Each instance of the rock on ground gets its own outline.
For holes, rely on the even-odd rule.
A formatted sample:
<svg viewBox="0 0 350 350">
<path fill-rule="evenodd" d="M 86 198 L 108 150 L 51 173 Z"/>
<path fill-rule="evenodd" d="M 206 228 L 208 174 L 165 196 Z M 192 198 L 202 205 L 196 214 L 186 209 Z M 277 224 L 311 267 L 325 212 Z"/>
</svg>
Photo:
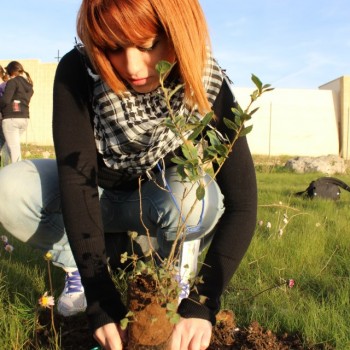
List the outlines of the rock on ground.
<svg viewBox="0 0 350 350">
<path fill-rule="evenodd" d="M 346 165 L 345 161 L 341 157 L 333 155 L 327 155 L 329 156 L 311 157 L 296 157 L 287 161 L 284 167 L 297 173 L 304 173 L 319 172 L 327 175 L 342 174 L 346 172 Z"/>
</svg>

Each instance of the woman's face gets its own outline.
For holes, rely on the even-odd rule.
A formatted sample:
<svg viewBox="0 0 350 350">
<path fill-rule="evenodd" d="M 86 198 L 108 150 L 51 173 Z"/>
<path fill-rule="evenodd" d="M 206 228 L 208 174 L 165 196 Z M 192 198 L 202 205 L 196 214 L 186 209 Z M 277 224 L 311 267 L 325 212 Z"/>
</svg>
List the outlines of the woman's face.
<svg viewBox="0 0 350 350">
<path fill-rule="evenodd" d="M 147 93 L 156 89 L 159 85 L 159 76 L 155 68 L 156 64 L 161 60 L 165 60 L 173 63 L 175 60 L 175 54 L 165 35 L 160 35 L 145 42 L 145 44 L 141 46 L 129 45 L 131 46 L 117 46 L 115 49 L 107 50 L 107 57 L 110 61 L 112 65 L 122 79 L 135 91 L 141 93 Z"/>
</svg>

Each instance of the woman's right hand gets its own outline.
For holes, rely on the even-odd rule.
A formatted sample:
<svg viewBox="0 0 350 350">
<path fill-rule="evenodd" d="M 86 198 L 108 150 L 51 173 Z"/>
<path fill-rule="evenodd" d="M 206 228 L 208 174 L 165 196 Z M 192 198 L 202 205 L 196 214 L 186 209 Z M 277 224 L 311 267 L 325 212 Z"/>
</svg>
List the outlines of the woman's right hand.
<svg viewBox="0 0 350 350">
<path fill-rule="evenodd" d="M 106 350 L 123 350 L 123 344 L 126 344 L 127 335 L 126 331 L 121 329 L 119 324 L 113 323 L 109 323 L 97 329 L 94 333 L 94 337 L 102 347 Z"/>
</svg>

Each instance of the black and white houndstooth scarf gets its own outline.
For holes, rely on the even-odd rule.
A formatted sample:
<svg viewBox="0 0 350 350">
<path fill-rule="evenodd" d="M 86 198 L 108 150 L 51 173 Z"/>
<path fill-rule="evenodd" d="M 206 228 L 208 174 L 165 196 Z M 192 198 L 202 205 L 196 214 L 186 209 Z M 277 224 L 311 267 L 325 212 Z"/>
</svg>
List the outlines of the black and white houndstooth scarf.
<svg viewBox="0 0 350 350">
<path fill-rule="evenodd" d="M 163 98 L 161 88 L 146 94 L 127 92 L 121 97 L 115 94 L 107 84 L 89 70 L 89 74 L 94 78 L 93 100 L 94 118 L 94 131 L 97 149 L 102 156 L 105 164 L 109 167 L 131 175 L 131 177 L 141 175 L 155 167 L 157 163 L 169 153 L 180 146 L 181 142 L 170 129 L 164 125 L 164 120 L 169 114 L 167 107 Z M 213 105 L 222 85 L 224 74 L 214 59 L 210 56 L 203 77 L 203 81 L 210 104 Z M 184 103 L 184 88 L 176 92 L 171 101 L 172 109 L 182 115 L 187 116 L 191 113 L 201 118 L 197 110 L 189 110 Z M 174 88 L 180 82 L 173 82 L 170 88 Z"/>
</svg>

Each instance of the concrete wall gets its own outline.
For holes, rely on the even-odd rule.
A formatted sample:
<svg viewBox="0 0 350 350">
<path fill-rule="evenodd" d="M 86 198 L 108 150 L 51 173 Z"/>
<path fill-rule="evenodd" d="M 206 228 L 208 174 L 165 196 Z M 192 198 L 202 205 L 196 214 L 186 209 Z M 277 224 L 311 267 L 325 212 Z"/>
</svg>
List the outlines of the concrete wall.
<svg viewBox="0 0 350 350">
<path fill-rule="evenodd" d="M 256 106 L 260 106 L 259 110 L 255 113 L 252 119 L 253 130 L 248 136 L 249 145 L 253 154 L 274 155 L 284 155 L 315 156 L 333 154 L 338 156 L 339 146 L 339 142 L 337 120 L 337 110 L 335 104 L 335 96 L 331 90 L 291 89 L 277 89 L 266 93 L 256 102 Z M 238 101 L 243 109 L 247 107 L 250 101 L 250 95 L 254 89 L 242 88 L 232 88 Z"/>
<path fill-rule="evenodd" d="M 248 136 L 249 145 L 253 154 L 270 155 L 297 155 L 301 156 L 340 155 L 348 159 L 350 155 L 350 77 L 345 76 L 323 85 L 318 89 L 277 89 L 264 95 L 255 105 L 261 107 L 252 119 L 253 130 Z M 40 145 L 52 145 L 52 93 L 54 76 L 58 63 L 43 63 L 38 60 L 20 60 L 25 69 L 29 72 L 34 82 L 34 93 L 30 107 L 31 118 L 27 131 L 23 137 L 22 142 Z M 250 95 L 254 88 L 241 88 L 233 86 L 233 90 L 242 108 L 246 107 L 250 100 Z M 5 67 L 11 60 L 0 60 L 0 64 Z"/>
</svg>

